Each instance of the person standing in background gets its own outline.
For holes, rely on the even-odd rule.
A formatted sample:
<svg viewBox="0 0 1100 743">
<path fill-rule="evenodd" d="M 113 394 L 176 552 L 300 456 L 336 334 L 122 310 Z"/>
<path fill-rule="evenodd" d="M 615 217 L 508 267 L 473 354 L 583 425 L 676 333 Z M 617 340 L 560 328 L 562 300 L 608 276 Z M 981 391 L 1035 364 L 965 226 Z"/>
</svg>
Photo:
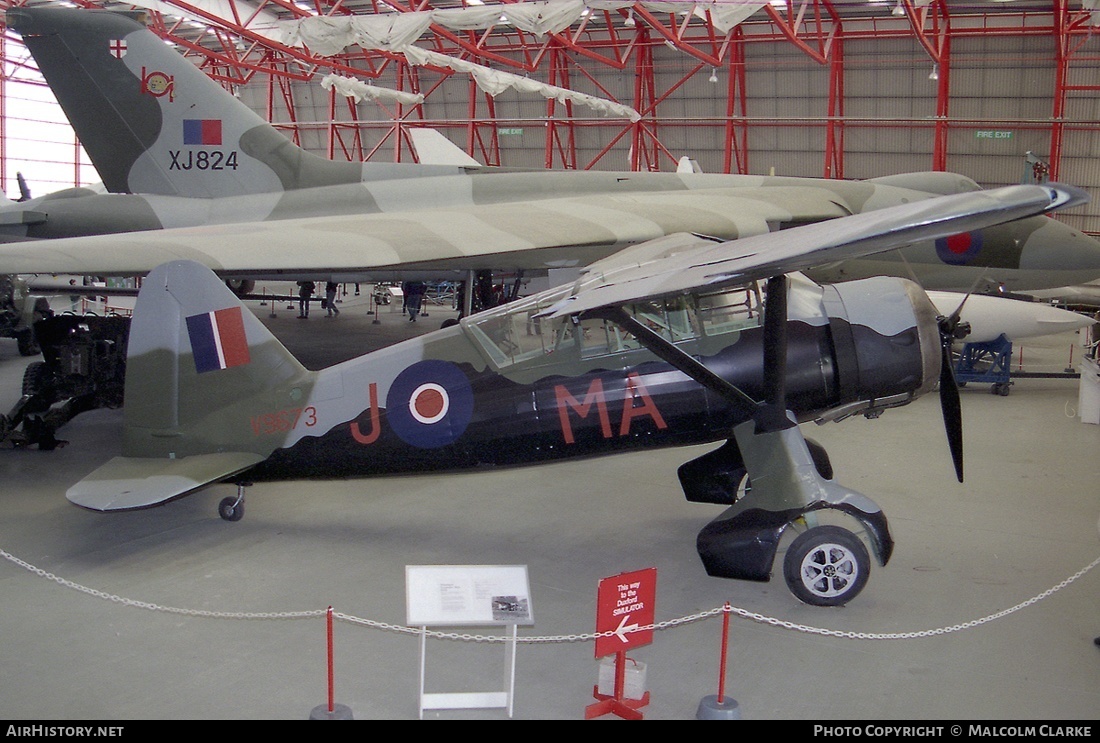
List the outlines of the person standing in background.
<svg viewBox="0 0 1100 743">
<path fill-rule="evenodd" d="M 299 281 L 297 284 L 299 288 L 299 319 L 308 319 L 310 300 L 315 291 L 315 283 L 311 281 Z"/>
<path fill-rule="evenodd" d="M 340 311 L 336 306 L 336 299 L 338 288 L 338 283 L 330 281 L 326 283 L 326 301 L 327 317 L 334 317 L 339 315 Z"/>
</svg>

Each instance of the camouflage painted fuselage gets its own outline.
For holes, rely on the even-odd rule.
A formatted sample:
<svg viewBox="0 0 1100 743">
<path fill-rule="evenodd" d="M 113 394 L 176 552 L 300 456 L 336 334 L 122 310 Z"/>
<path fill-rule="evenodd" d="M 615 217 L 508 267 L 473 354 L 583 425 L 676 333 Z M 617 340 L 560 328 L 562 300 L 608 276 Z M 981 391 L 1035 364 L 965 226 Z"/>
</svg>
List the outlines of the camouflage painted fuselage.
<svg viewBox="0 0 1100 743">
<path fill-rule="evenodd" d="M 251 451 L 266 459 L 247 473 L 247 479 L 353 476 L 534 463 L 641 448 L 695 444 L 727 438 L 735 425 L 747 419 L 746 411 L 657 358 L 612 324 L 602 320 L 540 319 L 535 312 L 559 300 L 567 287 L 462 320 L 459 324 L 314 373 L 302 369 L 250 312 L 241 312 L 248 362 L 199 371 L 194 337 L 169 344 L 151 326 L 178 327 L 202 309 L 190 297 L 205 294 L 191 283 L 193 292 L 179 292 L 182 308 L 146 284 L 134 318 L 127 375 L 124 456 L 178 459 L 221 451 Z M 901 404 L 928 390 L 940 367 L 935 309 L 916 286 L 905 280 L 883 278 L 823 288 L 801 279 L 791 283 L 786 406 L 801 420 L 848 406 Z M 631 306 L 631 313 L 754 399 L 764 397 L 762 308 L 752 287 Z M 213 306 L 231 306 L 233 297 L 222 287 L 225 297 Z"/>
</svg>

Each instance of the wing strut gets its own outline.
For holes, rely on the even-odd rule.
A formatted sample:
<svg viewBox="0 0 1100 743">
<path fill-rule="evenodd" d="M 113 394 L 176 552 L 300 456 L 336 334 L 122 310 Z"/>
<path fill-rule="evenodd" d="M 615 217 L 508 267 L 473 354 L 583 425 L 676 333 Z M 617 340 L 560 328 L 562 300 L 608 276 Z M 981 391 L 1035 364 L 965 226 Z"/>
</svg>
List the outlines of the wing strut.
<svg viewBox="0 0 1100 743">
<path fill-rule="evenodd" d="M 765 401 L 754 414 L 757 433 L 779 431 L 795 426 L 787 415 L 786 402 L 787 310 L 788 280 L 784 274 L 770 278 L 767 283 L 764 310 L 764 339 L 763 374 L 765 389 Z"/>
<path fill-rule="evenodd" d="M 766 396 L 763 403 L 756 401 L 737 387 L 713 372 L 698 360 L 637 320 L 620 306 L 606 306 L 582 313 L 581 317 L 594 317 L 608 320 L 634 336 L 641 345 L 700 384 L 735 404 L 748 416 L 755 420 L 758 432 L 782 430 L 796 425 L 787 417 L 785 391 L 787 343 L 787 300 L 788 280 L 785 274 L 768 279 L 764 320 L 764 375 Z"/>
<path fill-rule="evenodd" d="M 787 323 L 787 280 L 785 275 L 769 278 L 766 287 L 766 300 L 764 308 L 764 379 L 766 403 L 785 409 L 785 378 L 787 339 L 786 327 Z"/>
<path fill-rule="evenodd" d="M 630 333 L 648 350 L 708 389 L 720 395 L 739 407 L 749 416 L 755 415 L 759 408 L 759 403 L 750 397 L 741 390 L 713 372 L 698 360 L 638 321 L 620 306 L 606 306 L 582 314 L 583 317 L 592 317 L 605 319 L 616 324 L 625 331 Z"/>
</svg>

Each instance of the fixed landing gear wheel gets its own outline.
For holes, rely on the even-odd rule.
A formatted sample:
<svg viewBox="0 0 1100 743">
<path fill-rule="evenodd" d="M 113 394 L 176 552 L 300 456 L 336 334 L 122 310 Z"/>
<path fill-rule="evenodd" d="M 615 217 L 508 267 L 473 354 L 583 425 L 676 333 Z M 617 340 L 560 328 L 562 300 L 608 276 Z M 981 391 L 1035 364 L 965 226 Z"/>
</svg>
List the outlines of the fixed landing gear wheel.
<svg viewBox="0 0 1100 743">
<path fill-rule="evenodd" d="M 233 522 L 241 520 L 244 514 L 244 505 L 243 500 L 235 497 L 226 497 L 220 501 L 218 508 L 219 515 L 222 519 Z"/>
<path fill-rule="evenodd" d="M 26 328 L 16 333 L 17 347 L 21 356 L 33 356 L 39 354 L 41 350 L 33 331 L 31 328 Z"/>
<path fill-rule="evenodd" d="M 784 558 L 784 576 L 789 589 L 800 600 L 807 604 L 819 606 L 842 606 L 859 594 L 868 580 L 870 569 L 869 554 L 864 544 L 855 534 L 839 526 L 825 525 L 812 528 L 801 534 L 793 541 Z"/>
</svg>

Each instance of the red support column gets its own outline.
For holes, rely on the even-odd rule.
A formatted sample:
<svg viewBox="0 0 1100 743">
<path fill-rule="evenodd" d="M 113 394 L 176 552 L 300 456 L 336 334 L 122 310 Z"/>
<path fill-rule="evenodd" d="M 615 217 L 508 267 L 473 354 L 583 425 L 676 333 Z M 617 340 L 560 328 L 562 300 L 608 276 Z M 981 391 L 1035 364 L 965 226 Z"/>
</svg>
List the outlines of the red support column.
<svg viewBox="0 0 1100 743">
<path fill-rule="evenodd" d="M 936 171 L 947 171 L 947 162 L 949 123 L 950 83 L 951 66 L 950 61 L 950 35 L 946 34 L 943 39 L 938 61 L 933 68 L 938 72 L 937 89 L 937 96 L 932 169 Z"/>
<path fill-rule="evenodd" d="M 336 131 L 335 110 L 336 90 L 334 86 L 328 93 L 328 118 L 326 151 L 328 159 L 334 159 L 335 151 Z"/>
<path fill-rule="evenodd" d="M 725 129 L 725 136 L 723 146 L 723 173 L 749 174 L 748 148 L 747 99 L 745 47 L 743 35 L 739 28 L 731 48 L 731 57 L 727 70 L 728 74 Z"/>
<path fill-rule="evenodd" d="M 633 108 L 642 114 L 642 118 L 633 124 L 631 140 L 630 169 L 634 171 L 648 170 L 659 170 L 657 146 L 649 147 L 649 140 L 656 141 L 658 120 L 654 109 L 655 99 L 655 82 L 653 56 L 653 46 L 647 43 L 636 48 L 635 81 Z"/>
<path fill-rule="evenodd" d="M 1069 30 L 1070 22 L 1070 13 L 1067 0 L 1054 0 L 1053 7 L 1054 18 L 1053 29 L 1055 36 L 1055 71 L 1050 139 L 1050 151 L 1048 156 L 1049 178 L 1057 182 L 1060 172 L 1067 98 L 1067 87 L 1070 52 L 1069 48 L 1070 40 Z"/>
<path fill-rule="evenodd" d="M 950 75 L 950 42 L 952 33 L 947 3 L 943 0 L 935 0 L 929 5 L 917 9 L 912 0 L 899 0 L 918 42 L 923 46 L 930 56 L 937 79 L 936 109 L 932 161 L 932 170 L 946 171 L 949 123 Z"/>
<path fill-rule="evenodd" d="M 824 177 L 842 179 L 844 175 L 844 73 L 843 40 L 837 37 L 832 46 L 829 61 L 829 82 L 824 173 Z"/>
<path fill-rule="evenodd" d="M 0 193 L 6 186 L 8 153 L 10 149 L 7 137 L 7 113 L 6 109 L 7 93 L 7 70 L 1 70 L 0 75 Z M 7 47 L 5 35 L 0 32 L 0 60 L 7 62 Z"/>
<path fill-rule="evenodd" d="M 557 118 L 558 102 L 550 97 L 547 101 L 547 123 L 545 157 L 545 168 L 553 168 L 555 152 L 559 153 L 562 167 L 572 170 L 577 169 L 577 153 L 572 101 L 566 101 L 560 104 L 565 110 L 565 122 L 561 121 Z M 548 84 L 562 88 L 571 89 L 569 70 L 569 58 L 566 50 L 560 47 L 553 47 L 549 54 L 549 73 Z M 561 133 L 565 129 L 564 141 Z"/>
</svg>

